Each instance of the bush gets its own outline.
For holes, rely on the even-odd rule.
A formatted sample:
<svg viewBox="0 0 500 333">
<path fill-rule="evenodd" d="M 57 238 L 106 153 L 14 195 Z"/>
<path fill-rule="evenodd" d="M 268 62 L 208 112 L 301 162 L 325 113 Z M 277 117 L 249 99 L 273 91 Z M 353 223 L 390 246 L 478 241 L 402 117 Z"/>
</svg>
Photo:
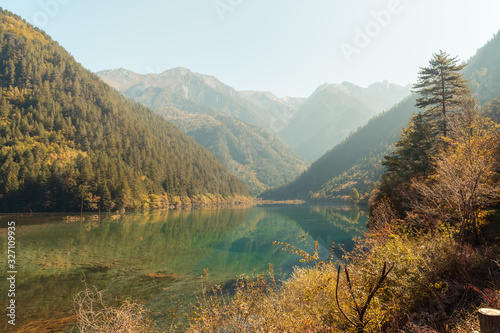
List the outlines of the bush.
<svg viewBox="0 0 500 333">
<path fill-rule="evenodd" d="M 74 306 L 78 322 L 77 326 L 78 332 L 85 333 L 128 333 L 155 332 L 154 323 L 150 320 L 148 310 L 142 305 L 127 301 L 117 307 L 113 307 L 105 305 L 103 292 L 96 289 L 96 287 L 90 288 L 86 286 L 84 290 L 77 294 L 74 300 Z"/>
</svg>

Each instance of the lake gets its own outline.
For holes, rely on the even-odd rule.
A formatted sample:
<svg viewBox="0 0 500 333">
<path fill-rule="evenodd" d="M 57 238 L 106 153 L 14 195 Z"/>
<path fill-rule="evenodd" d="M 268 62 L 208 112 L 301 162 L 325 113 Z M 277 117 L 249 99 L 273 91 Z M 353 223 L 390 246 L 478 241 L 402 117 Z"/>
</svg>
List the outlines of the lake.
<svg viewBox="0 0 500 333">
<path fill-rule="evenodd" d="M 129 214 L 113 220 L 110 215 L 102 215 L 100 220 L 93 220 L 87 215 L 85 221 L 69 221 L 66 214 L 10 215 L 0 217 L 1 227 L 2 267 L 7 267 L 7 221 L 16 221 L 16 330 L 49 332 L 74 322 L 73 299 L 78 292 L 87 286 L 95 286 L 100 290 L 106 289 L 106 295 L 112 299 L 141 301 L 154 313 L 155 321 L 166 324 L 172 314 L 187 311 L 189 304 L 196 301 L 195 294 L 201 290 L 201 279 L 207 269 L 211 282 L 229 286 L 240 273 L 250 275 L 266 271 L 270 263 L 284 279 L 299 262 L 300 257 L 284 251 L 272 241 L 286 242 L 303 248 L 305 243 L 319 242 L 321 259 L 329 258 L 332 241 L 348 250 L 353 246 L 352 238 L 364 234 L 367 217 L 363 211 L 339 207 L 323 206 L 266 206 L 247 208 L 203 209 L 163 211 Z M 0 283 L 2 293 L 0 297 L 1 307 L 5 309 L 9 300 L 7 295 L 8 285 L 5 278 Z M 2 319 L 0 331 L 12 332 L 12 327 Z M 336 245 L 333 255 L 340 256 L 341 252 Z"/>
</svg>

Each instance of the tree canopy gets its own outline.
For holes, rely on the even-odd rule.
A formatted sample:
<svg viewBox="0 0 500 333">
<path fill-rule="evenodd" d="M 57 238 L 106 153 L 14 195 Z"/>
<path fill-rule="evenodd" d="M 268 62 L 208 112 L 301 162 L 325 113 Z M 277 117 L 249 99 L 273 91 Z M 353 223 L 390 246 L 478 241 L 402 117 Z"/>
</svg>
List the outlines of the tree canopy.
<svg viewBox="0 0 500 333">
<path fill-rule="evenodd" d="M 156 206 L 168 206 L 182 200 L 186 201 L 208 195 L 228 197 L 247 194 L 245 186 L 233 176 L 206 150 L 184 134 L 175 126 L 143 106 L 129 101 L 75 61 L 72 56 L 44 33 L 6 11 L 0 11 L 0 211 L 61 211 L 80 210 L 84 204 L 86 210 L 123 208 L 128 209 L 148 208 L 156 202 Z"/>
<path fill-rule="evenodd" d="M 452 58 L 447 52 L 440 51 L 439 53 L 435 53 L 429 63 L 429 67 L 420 68 L 418 82 L 414 87 L 414 91 L 420 95 L 417 99 L 416 105 L 418 108 L 425 109 L 425 114 L 429 117 L 436 123 L 438 131 L 445 137 L 447 136 L 447 116 L 451 109 L 459 104 L 459 96 L 469 93 L 469 89 L 465 80 L 460 72 L 467 64 L 458 65 L 457 57 Z"/>
</svg>

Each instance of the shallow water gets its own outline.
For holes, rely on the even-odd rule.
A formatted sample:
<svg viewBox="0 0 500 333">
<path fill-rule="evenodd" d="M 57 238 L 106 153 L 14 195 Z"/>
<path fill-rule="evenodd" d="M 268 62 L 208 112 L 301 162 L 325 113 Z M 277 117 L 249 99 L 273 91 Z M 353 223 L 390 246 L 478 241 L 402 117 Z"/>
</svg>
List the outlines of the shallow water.
<svg viewBox="0 0 500 333">
<path fill-rule="evenodd" d="M 74 321 L 73 300 L 76 294 L 87 285 L 103 290 L 110 299 L 120 300 L 128 299 L 145 303 L 160 324 L 168 322 L 172 313 L 185 311 L 196 300 L 195 294 L 201 290 L 201 278 L 208 269 L 210 282 L 230 286 L 237 275 L 259 273 L 267 270 L 270 263 L 285 278 L 299 262 L 298 256 L 282 251 L 280 246 L 272 245 L 272 241 L 280 241 L 303 247 L 306 241 L 310 244 L 318 240 L 322 259 L 329 258 L 332 241 L 348 250 L 352 247 L 352 238 L 361 235 L 365 229 L 366 215 L 362 211 L 336 207 L 313 206 L 265 207 L 214 209 L 200 209 L 130 214 L 114 220 L 104 214 L 100 220 L 91 220 L 66 222 L 63 215 L 45 214 L 32 216 L 14 215 L 0 217 L 1 248 L 6 249 L 7 221 L 16 221 L 16 330 L 39 332 L 58 331 L 62 326 Z M 9 300 L 6 292 L 1 292 L 0 304 L 4 310 Z M 16 331 L 2 319 L 0 331 Z M 7 267 L 7 257 L 5 249 L 0 261 L 3 267 Z M 0 283 L 1 291 L 9 290 L 4 278 Z"/>
</svg>

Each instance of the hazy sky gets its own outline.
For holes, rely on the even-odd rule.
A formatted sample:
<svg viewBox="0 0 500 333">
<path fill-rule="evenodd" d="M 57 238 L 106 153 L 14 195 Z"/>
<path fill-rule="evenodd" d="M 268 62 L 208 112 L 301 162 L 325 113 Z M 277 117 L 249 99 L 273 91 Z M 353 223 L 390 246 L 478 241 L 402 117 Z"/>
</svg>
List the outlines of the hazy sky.
<svg viewBox="0 0 500 333">
<path fill-rule="evenodd" d="M 280 96 L 308 96 L 323 82 L 336 83 L 347 81 L 364 86 L 377 81 L 387 80 L 401 84 L 414 83 L 419 67 L 427 65 L 431 55 L 441 49 L 465 61 L 500 30 L 500 0 L 309 0 L 141 0 L 0 0 L 0 6 L 21 16 L 31 23 L 43 29 L 71 53 L 83 66 L 93 71 L 122 67 L 141 73 L 162 71 L 179 66 L 186 67 L 196 72 L 213 75 L 238 90 L 268 90 Z"/>
</svg>

